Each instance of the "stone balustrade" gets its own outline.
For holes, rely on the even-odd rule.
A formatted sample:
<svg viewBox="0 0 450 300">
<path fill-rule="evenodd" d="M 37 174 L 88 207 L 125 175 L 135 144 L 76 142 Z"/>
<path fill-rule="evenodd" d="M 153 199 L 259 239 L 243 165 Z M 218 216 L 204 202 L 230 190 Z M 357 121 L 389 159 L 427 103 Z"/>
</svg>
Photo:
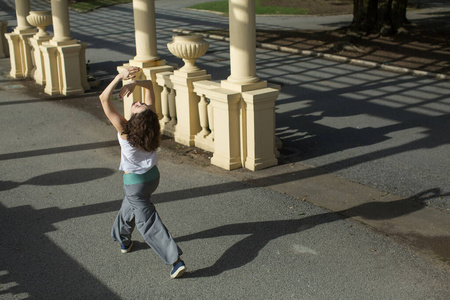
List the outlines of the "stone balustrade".
<svg viewBox="0 0 450 300">
<path fill-rule="evenodd" d="M 157 97 L 157 106 L 161 108 L 160 121 L 163 135 L 174 137 L 177 142 L 189 146 L 194 146 L 213 153 L 211 163 L 227 170 L 231 170 L 243 167 L 254 170 L 277 165 L 275 141 L 275 101 L 279 92 L 277 87 L 268 87 L 266 83 L 258 83 L 256 89 L 246 89 L 240 90 L 225 88 L 232 85 L 212 81 L 205 71 L 195 66 L 195 59 L 191 59 L 187 62 L 182 53 L 190 53 L 183 50 L 182 42 L 178 42 L 177 50 L 170 50 L 178 57 L 182 58 L 187 64 L 178 70 L 156 73 L 156 82 L 160 93 Z M 189 41 L 187 47 L 192 47 L 192 38 L 184 36 L 183 39 Z M 195 38 L 200 45 L 206 43 L 197 36 Z M 169 43 L 169 48 L 174 44 Z"/>
<path fill-rule="evenodd" d="M 179 143 L 189 146 L 193 146 L 213 153 L 211 163 L 225 169 L 230 170 L 244 167 L 254 171 L 277 164 L 275 140 L 275 100 L 279 92 L 278 87 L 269 87 L 255 91 L 239 92 L 221 87 L 220 83 L 209 80 L 202 80 L 193 82 L 193 91 L 197 96 L 195 109 L 181 109 L 176 105 L 183 107 L 182 101 L 186 101 L 177 97 L 177 92 L 172 81 L 173 72 L 163 72 L 157 74 L 157 83 L 161 92 L 159 105 L 162 109 L 160 120 L 162 134 L 173 137 L 186 134 L 186 130 L 178 122 L 178 118 L 184 119 L 186 123 L 197 124 L 196 129 L 192 134 L 193 139 L 178 140 Z"/>
<path fill-rule="evenodd" d="M 271 87 L 264 81 L 255 80 L 253 67 L 242 69 L 239 76 L 232 77 L 219 83 L 211 80 L 211 76 L 196 66 L 195 61 L 207 51 L 209 44 L 199 35 L 182 35 L 174 36 L 172 42 L 168 43 L 169 50 L 176 56 L 184 60 L 185 65 L 178 70 L 166 72 L 161 72 L 156 75 L 156 82 L 162 94 L 157 95 L 157 106 L 161 108 L 160 121 L 163 134 L 174 138 L 176 142 L 189 146 L 194 146 L 213 153 L 211 163 L 227 170 L 231 170 L 243 167 L 254 171 L 278 164 L 275 137 L 275 101 L 279 93 L 279 87 Z M 247 78 L 242 82 L 236 82 L 236 78 Z M 239 62 L 239 57 L 235 57 L 234 63 Z"/>
</svg>

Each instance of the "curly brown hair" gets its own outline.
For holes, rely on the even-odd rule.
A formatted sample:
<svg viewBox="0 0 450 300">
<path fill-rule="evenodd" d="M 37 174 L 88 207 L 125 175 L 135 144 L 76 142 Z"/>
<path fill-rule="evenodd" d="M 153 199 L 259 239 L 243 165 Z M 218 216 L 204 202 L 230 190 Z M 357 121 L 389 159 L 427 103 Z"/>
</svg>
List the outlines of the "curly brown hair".
<svg viewBox="0 0 450 300">
<path fill-rule="evenodd" d="M 127 139 L 132 146 L 138 149 L 143 150 L 149 152 L 155 151 L 160 145 L 160 126 L 157 114 L 151 110 L 147 108 L 145 111 L 132 115 L 125 125 L 122 134 L 127 134 Z"/>
</svg>

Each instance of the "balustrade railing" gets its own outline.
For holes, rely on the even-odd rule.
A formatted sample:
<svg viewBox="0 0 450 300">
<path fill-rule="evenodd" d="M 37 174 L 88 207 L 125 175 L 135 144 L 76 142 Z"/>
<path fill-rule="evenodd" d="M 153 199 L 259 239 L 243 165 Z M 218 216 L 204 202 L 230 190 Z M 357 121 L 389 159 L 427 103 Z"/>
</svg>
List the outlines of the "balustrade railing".
<svg viewBox="0 0 450 300">
<path fill-rule="evenodd" d="M 174 38 L 174 42 L 169 43 L 169 49 L 176 56 L 183 59 L 185 64 L 182 68 L 172 71 L 166 70 L 156 73 L 155 80 L 157 85 L 156 91 L 156 106 L 160 108 L 159 114 L 162 134 L 174 138 L 176 142 L 189 146 L 194 146 L 213 153 L 211 163 L 228 170 L 244 167 L 253 170 L 269 167 L 277 164 L 275 144 L 275 117 L 274 104 L 279 92 L 276 88 L 268 87 L 265 82 L 256 83 L 257 87 L 249 90 L 229 88 L 222 83 L 214 82 L 206 72 L 195 66 L 195 61 L 207 48 L 204 41 L 196 37 L 183 36 L 178 38 Z"/>
<path fill-rule="evenodd" d="M 214 119 L 213 109 L 209 99 L 203 94 L 200 95 L 200 100 L 198 104 L 199 115 L 199 119 L 200 125 L 202 129 L 195 137 L 195 145 L 200 148 L 214 153 Z"/>
<path fill-rule="evenodd" d="M 176 134 L 177 117 L 176 92 L 170 78 L 173 72 L 163 72 L 156 75 L 157 79 L 157 83 L 161 88 L 160 106 L 162 114 L 160 117 L 160 122 L 162 134 L 173 138 Z M 214 115 L 211 101 L 204 93 L 200 93 L 198 103 L 196 109 L 198 110 L 190 115 L 191 122 L 200 124 L 200 131 L 194 134 L 194 146 L 209 152 L 214 152 Z M 191 119 L 197 115 L 199 119 Z M 178 112 L 182 114 L 187 112 Z"/>
</svg>

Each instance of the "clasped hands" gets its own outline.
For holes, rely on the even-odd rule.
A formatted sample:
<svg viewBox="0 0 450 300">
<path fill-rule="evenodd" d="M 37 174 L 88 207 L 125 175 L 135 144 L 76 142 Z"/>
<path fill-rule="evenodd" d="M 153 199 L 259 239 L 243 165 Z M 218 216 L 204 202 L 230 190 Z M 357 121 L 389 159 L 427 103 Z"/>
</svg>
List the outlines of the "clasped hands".
<svg viewBox="0 0 450 300">
<path fill-rule="evenodd" d="M 128 80 L 132 79 L 136 77 L 135 73 L 139 72 L 141 70 L 139 67 L 131 66 L 119 73 L 119 78 L 123 80 Z M 135 82 L 137 81 L 133 80 L 132 81 L 122 86 L 119 91 L 119 97 L 122 98 L 130 96 L 133 93 L 137 83 Z"/>
</svg>

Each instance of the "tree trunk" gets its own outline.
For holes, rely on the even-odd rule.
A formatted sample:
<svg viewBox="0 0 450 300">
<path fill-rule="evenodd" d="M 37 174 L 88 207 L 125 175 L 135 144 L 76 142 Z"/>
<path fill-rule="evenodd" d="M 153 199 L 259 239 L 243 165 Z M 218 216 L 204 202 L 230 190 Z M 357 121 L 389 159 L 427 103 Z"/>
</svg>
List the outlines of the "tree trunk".
<svg viewBox="0 0 450 300">
<path fill-rule="evenodd" d="M 350 27 L 352 31 L 360 32 L 366 34 L 376 33 L 387 34 L 394 34 L 398 32 L 398 29 L 408 22 L 406 18 L 406 11 L 408 0 L 354 0 L 354 4 L 353 21 Z"/>
</svg>

